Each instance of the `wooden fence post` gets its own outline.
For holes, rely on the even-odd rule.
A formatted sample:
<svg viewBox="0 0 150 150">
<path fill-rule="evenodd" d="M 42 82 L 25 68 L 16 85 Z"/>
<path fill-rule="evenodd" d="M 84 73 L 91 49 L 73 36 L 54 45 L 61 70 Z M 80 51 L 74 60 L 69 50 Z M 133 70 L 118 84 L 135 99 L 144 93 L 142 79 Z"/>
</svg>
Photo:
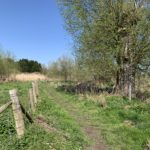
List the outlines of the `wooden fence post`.
<svg viewBox="0 0 150 150">
<path fill-rule="evenodd" d="M 35 81 L 35 84 L 36 96 L 39 97 L 39 92 L 38 81 Z"/>
<path fill-rule="evenodd" d="M 33 96 L 33 91 L 31 87 L 29 90 L 29 100 L 31 111 L 35 112 L 35 108 Z"/>
<path fill-rule="evenodd" d="M 23 116 L 20 105 L 19 100 L 17 94 L 17 90 L 15 89 L 13 90 L 11 90 L 9 91 L 10 97 L 12 101 L 12 107 L 15 121 L 16 125 L 16 129 L 18 137 L 19 138 L 21 138 L 24 134 L 25 130 L 24 119 L 23 121 Z"/>
<path fill-rule="evenodd" d="M 37 104 L 37 100 L 35 87 L 35 83 L 33 82 L 32 81 L 32 85 L 33 95 L 34 103 Z"/>
</svg>

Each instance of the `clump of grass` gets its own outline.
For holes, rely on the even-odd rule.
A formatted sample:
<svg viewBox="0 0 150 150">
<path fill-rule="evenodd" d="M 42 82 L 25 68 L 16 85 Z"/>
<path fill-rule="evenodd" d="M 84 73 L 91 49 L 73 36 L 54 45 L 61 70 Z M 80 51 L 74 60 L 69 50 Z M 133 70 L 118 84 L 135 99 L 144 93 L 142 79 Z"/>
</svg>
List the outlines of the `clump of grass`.
<svg viewBox="0 0 150 150">
<path fill-rule="evenodd" d="M 101 107 L 106 107 L 107 105 L 106 96 L 101 94 L 98 99 L 98 102 Z"/>
<path fill-rule="evenodd" d="M 150 104 L 150 98 L 147 98 L 149 99 L 146 99 L 145 103 L 146 101 L 146 103 Z"/>
<path fill-rule="evenodd" d="M 149 141 L 148 139 L 147 143 L 146 147 L 147 145 L 147 150 L 150 150 L 150 139 Z"/>
<path fill-rule="evenodd" d="M 86 94 L 84 98 L 83 96 L 84 99 L 90 100 L 96 103 L 101 107 L 106 107 L 107 106 L 106 95 L 104 92 L 103 94 L 97 95 L 96 94 L 94 95 Z M 81 98 L 81 97 L 80 96 L 80 98 Z"/>
<path fill-rule="evenodd" d="M 130 127 L 133 127 L 134 125 L 134 123 L 130 120 L 124 120 L 123 124 L 124 123 L 126 125 Z"/>
</svg>

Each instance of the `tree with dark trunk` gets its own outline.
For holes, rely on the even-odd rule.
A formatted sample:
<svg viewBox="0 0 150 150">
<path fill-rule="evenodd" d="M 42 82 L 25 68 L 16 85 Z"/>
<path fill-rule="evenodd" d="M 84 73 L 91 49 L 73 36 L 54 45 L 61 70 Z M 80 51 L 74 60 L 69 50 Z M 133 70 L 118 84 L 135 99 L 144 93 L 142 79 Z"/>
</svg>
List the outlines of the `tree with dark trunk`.
<svg viewBox="0 0 150 150">
<path fill-rule="evenodd" d="M 144 68 L 150 64 L 150 24 L 150 17 L 149 1 L 147 0 L 126 1 L 122 0 L 97 0 L 93 1 L 89 0 L 84 1 L 80 0 L 68 1 L 70 0 L 59 0 L 60 5 L 64 16 L 66 20 L 66 24 L 67 30 L 71 33 L 75 40 L 75 51 L 77 58 L 84 66 L 88 67 L 89 71 L 94 75 L 108 77 L 110 76 L 116 78 L 115 92 L 119 93 L 130 98 L 134 96 L 135 86 L 135 81 L 136 73 L 139 68 Z"/>
</svg>

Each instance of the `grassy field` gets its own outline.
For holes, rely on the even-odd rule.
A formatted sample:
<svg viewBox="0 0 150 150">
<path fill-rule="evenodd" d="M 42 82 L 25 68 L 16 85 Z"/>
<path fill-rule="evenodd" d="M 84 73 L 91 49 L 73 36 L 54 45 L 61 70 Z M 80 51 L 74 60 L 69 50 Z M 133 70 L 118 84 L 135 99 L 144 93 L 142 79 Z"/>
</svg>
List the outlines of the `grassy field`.
<svg viewBox="0 0 150 150">
<path fill-rule="evenodd" d="M 111 97 L 107 98 L 107 107 L 105 108 L 100 107 L 98 103 L 93 102 L 89 100 L 88 102 L 87 100 L 77 101 L 75 100 L 74 96 L 70 95 L 71 96 L 65 95 L 66 99 L 70 99 L 71 103 L 75 103 L 83 113 L 85 113 L 91 118 L 88 120 L 91 120 L 95 126 L 99 127 L 99 130 L 101 130 L 101 133 L 104 139 L 108 145 L 109 149 L 116 150 L 141 150 L 145 148 L 147 143 L 150 138 L 150 105 L 148 104 L 141 103 L 137 101 L 135 101 L 130 104 L 127 100 L 117 97 Z"/>
<path fill-rule="evenodd" d="M 0 115 L 0 149 L 3 150 L 58 150 L 83 150 L 88 145 L 92 143 L 83 132 L 83 127 L 87 125 L 87 124 L 100 130 L 99 131 L 98 134 L 103 137 L 104 143 L 107 145 L 108 149 L 117 150 L 141 150 L 145 149 L 147 143 L 150 138 L 150 104 L 134 100 L 131 103 L 126 99 L 116 96 L 108 96 L 106 99 L 107 107 L 101 107 L 98 103 L 86 98 L 81 100 L 79 96 L 66 93 L 58 91 L 49 83 L 41 82 L 39 88 L 40 86 L 40 94 L 39 101 L 35 114 L 32 115 L 34 119 L 39 115 L 43 115 L 46 119 L 49 126 L 56 129 L 50 133 L 35 124 L 30 124 L 26 119 L 26 131 L 25 135 L 21 140 L 17 139 L 16 135 L 15 126 L 12 113 L 11 107 L 1 114 Z M 28 90 L 31 86 L 31 82 L 16 82 L 10 83 L 0 84 L 0 106 L 9 100 L 9 95 L 8 93 L 9 89 L 17 88 L 18 90 L 20 100 L 26 109 L 28 109 L 28 102 L 27 100 Z M 83 122 L 78 122 L 76 116 L 80 118 Z M 87 116 L 87 122 L 84 121 L 85 116 Z"/>
<path fill-rule="evenodd" d="M 33 114 L 33 118 L 36 118 L 37 115 L 43 115 L 46 119 L 50 127 L 54 127 L 57 131 L 57 132 L 53 131 L 50 133 L 46 132 L 43 128 L 41 128 L 35 124 L 31 124 L 26 120 L 25 125 L 26 123 L 26 131 L 25 135 L 21 140 L 17 139 L 16 134 L 14 121 L 12 112 L 11 107 L 1 114 L 0 115 L 0 149 L 3 150 L 42 150 L 77 150 L 83 149 L 83 143 L 85 143 L 84 138 L 77 123 L 73 120 L 65 110 L 53 103 L 52 102 L 48 95 L 47 91 L 44 84 L 44 89 L 41 85 L 40 91 L 40 95 L 39 99 L 42 102 L 38 104 L 35 114 Z M 16 82 L 14 83 L 9 83 L 1 84 L 0 87 L 0 105 L 4 104 L 6 102 L 9 100 L 9 96 L 8 91 L 11 89 L 16 88 L 18 89 L 19 97 L 21 102 L 27 110 L 28 108 L 28 100 L 27 102 L 28 89 L 30 88 L 31 84 L 30 82 Z"/>
<path fill-rule="evenodd" d="M 142 102 L 138 100 L 132 100 L 131 104 L 128 100 L 129 99 L 122 98 L 118 96 L 110 96 L 106 97 L 107 106 L 103 108 L 104 107 L 101 107 L 99 103 L 95 102 L 92 101 L 88 99 L 84 99 L 80 100 L 78 96 L 73 95 L 69 94 L 66 94 L 62 92 L 61 95 L 63 97 L 62 99 L 68 102 L 68 105 L 74 105 L 78 107 L 78 110 L 80 110 L 81 114 L 85 113 L 89 116 L 89 120 L 92 121 L 95 126 L 99 127 L 99 128 L 104 139 L 108 145 L 109 149 L 118 150 L 140 150 L 145 149 L 147 144 L 148 140 L 150 140 L 150 103 L 148 103 Z M 61 93 L 56 93 L 59 94 Z"/>
</svg>

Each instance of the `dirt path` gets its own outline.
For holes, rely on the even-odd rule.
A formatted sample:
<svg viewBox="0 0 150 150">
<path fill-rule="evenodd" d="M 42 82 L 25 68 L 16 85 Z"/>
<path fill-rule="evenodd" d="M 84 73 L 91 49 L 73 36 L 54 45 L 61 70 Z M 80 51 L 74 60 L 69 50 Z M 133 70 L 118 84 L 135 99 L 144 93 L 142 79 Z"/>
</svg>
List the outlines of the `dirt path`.
<svg viewBox="0 0 150 150">
<path fill-rule="evenodd" d="M 67 111 L 68 111 L 72 118 L 74 118 L 79 125 L 80 125 L 82 130 L 91 143 L 85 147 L 85 150 L 106 150 L 107 148 L 105 144 L 104 144 L 102 139 L 100 135 L 100 129 L 95 126 L 92 123 L 92 121 L 88 115 L 84 113 L 81 114 L 81 110 L 78 109 L 74 103 L 74 105 L 67 100 L 60 94 L 54 90 L 50 92 L 49 93 L 50 97 L 54 99 L 55 102 Z"/>
</svg>

